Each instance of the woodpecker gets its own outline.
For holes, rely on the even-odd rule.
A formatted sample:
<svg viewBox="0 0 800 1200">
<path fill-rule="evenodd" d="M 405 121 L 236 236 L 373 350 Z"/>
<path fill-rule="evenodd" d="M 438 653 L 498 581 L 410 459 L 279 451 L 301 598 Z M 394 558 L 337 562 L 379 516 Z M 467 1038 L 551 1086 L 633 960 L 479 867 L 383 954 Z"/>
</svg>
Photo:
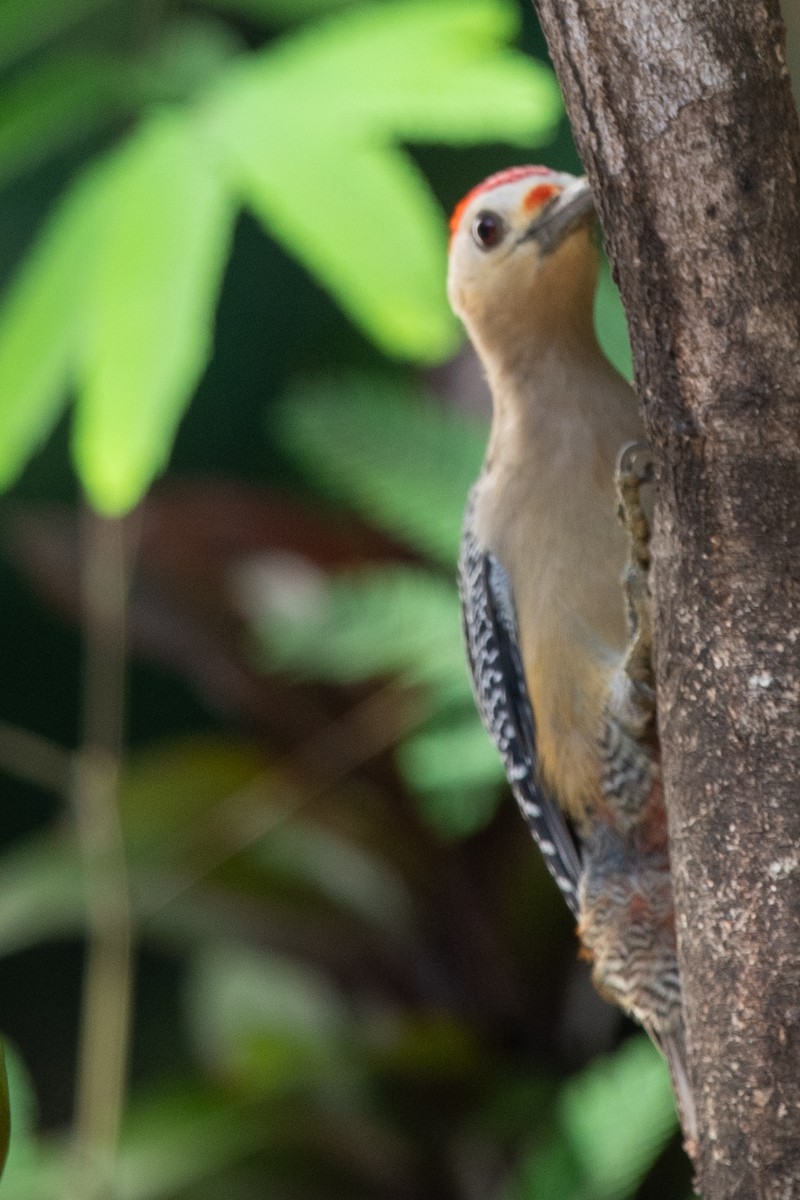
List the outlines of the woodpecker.
<svg viewBox="0 0 800 1200">
<path fill-rule="evenodd" d="M 598 268 L 593 201 L 587 181 L 534 165 L 501 171 L 472 190 L 457 206 L 452 217 L 447 293 L 483 364 L 492 396 L 492 424 L 482 471 L 468 499 L 459 565 L 464 634 L 476 705 L 500 754 L 517 803 L 578 924 L 579 936 L 598 991 L 640 1022 L 663 1052 L 670 1068 L 688 1145 L 695 1140 L 695 1116 L 686 1073 L 666 824 L 655 722 L 647 580 L 649 530 L 639 489 L 647 473 L 639 461 L 643 432 L 633 391 L 605 358 L 596 340 L 592 315 Z"/>
</svg>

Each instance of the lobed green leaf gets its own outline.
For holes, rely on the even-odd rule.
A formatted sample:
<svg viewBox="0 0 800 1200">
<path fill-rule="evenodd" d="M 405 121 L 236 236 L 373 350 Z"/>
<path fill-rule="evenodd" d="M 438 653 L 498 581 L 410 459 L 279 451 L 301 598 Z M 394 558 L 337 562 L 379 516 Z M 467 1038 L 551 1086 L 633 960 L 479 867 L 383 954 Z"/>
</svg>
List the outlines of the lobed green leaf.
<svg viewBox="0 0 800 1200">
<path fill-rule="evenodd" d="M 213 314 L 231 237 L 234 212 L 206 151 L 202 128 L 193 121 L 167 113 L 151 119 L 105 164 L 102 215 L 97 225 L 85 291 L 80 369 L 81 385 L 72 444 L 82 480 L 92 503 L 102 512 L 113 515 L 132 507 L 167 461 L 177 424 L 205 367 L 211 350 Z"/>
<path fill-rule="evenodd" d="M 432 362 L 453 351 L 459 340 L 458 327 L 444 300 L 446 242 L 442 214 L 425 181 L 411 161 L 380 146 L 342 143 L 340 131 L 318 142 L 297 119 L 290 128 L 266 123 L 260 115 L 262 147 L 248 146 L 234 166 L 235 184 L 243 201 L 327 289 L 364 331 L 390 354 Z M 228 153 L 232 162 L 240 145 L 241 124 L 228 140 Z M 289 101 L 286 96 L 277 102 L 284 111 Z"/>
<path fill-rule="evenodd" d="M 468 7 L 451 0 L 403 0 L 353 9 L 278 42 L 241 69 L 227 91 L 228 101 L 250 110 L 290 98 L 292 123 L 299 116 L 316 125 L 320 144 L 338 129 L 338 141 L 376 141 L 379 136 L 387 146 L 399 140 L 460 141 L 473 144 L 489 137 L 535 145 L 553 136 L 564 109 L 552 70 L 506 45 L 519 32 L 516 8 L 502 0 L 474 0 Z M 272 110 L 279 120 L 283 110 L 279 105 Z"/>
<path fill-rule="evenodd" d="M 321 595 L 317 611 L 298 616 L 287 611 L 266 613 L 262 628 L 270 669 L 291 670 L 311 678 L 326 678 L 342 682 L 363 680 L 382 675 L 398 675 L 409 686 L 421 685 L 467 701 L 469 690 L 460 638 L 457 595 L 454 586 L 423 570 L 403 567 L 380 567 L 335 577 Z"/>
<path fill-rule="evenodd" d="M 447 0 L 432 3 L 412 2 L 362 7 L 287 38 L 229 76 L 209 100 L 232 185 L 268 228 L 315 274 L 366 332 L 391 355 L 437 362 L 453 350 L 460 334 L 445 300 L 446 230 L 442 215 L 419 172 L 396 144 L 403 139 L 475 143 L 491 136 L 530 145 L 551 137 L 561 112 L 557 88 L 548 69 L 500 45 L 516 28 L 511 7 L 496 0 L 480 0 L 467 6 Z"/>
<path fill-rule="evenodd" d="M 364 518 L 444 563 L 452 570 L 456 562 L 467 493 L 478 475 L 485 448 L 486 428 L 427 400 L 395 381 L 383 377 L 352 374 L 335 381 L 321 381 L 302 385 L 288 394 L 278 414 L 278 435 L 284 446 L 332 495 L 356 508 Z"/>
<path fill-rule="evenodd" d="M 237 203 L 245 201 L 326 286 L 369 335 L 392 354 L 433 362 L 454 349 L 459 331 L 444 299 L 446 225 L 423 177 L 396 143 L 403 138 L 474 142 L 493 135 L 522 141 L 546 137 L 559 117 L 554 85 L 545 68 L 503 47 L 516 25 L 509 6 L 499 0 L 481 0 L 466 7 L 451 0 L 411 1 L 351 10 L 223 69 L 230 48 L 205 28 L 176 43 L 182 83 L 193 94 L 200 64 L 214 63 L 205 97 L 194 106 L 151 115 L 119 148 L 76 182 L 57 206 L 0 311 L 0 485 L 12 481 L 58 417 L 71 383 L 79 393 L 72 448 L 84 488 L 97 509 L 112 516 L 134 505 L 168 458 L 175 430 L 210 354 L 213 313 Z M 77 60 L 28 75 L 0 126 L 0 173 L 18 168 L 76 132 L 76 109 L 89 121 L 106 119 L 101 99 L 114 91 L 105 62 L 84 73 Z M 74 11 L 63 1 L 39 29 L 54 28 L 86 7 L 76 0 Z M 16 5 L 0 18 L 32 38 L 38 2 L 26 26 Z M 61 108 L 58 95 L 65 85 L 74 100 Z"/>
<path fill-rule="evenodd" d="M 0 486 L 11 484 L 40 443 L 47 437 L 66 403 L 67 390 L 74 377 L 76 350 L 81 331 L 81 314 L 85 265 L 94 251 L 95 233 L 102 208 L 102 169 L 89 170 L 60 201 L 10 289 L 0 310 Z"/>
</svg>

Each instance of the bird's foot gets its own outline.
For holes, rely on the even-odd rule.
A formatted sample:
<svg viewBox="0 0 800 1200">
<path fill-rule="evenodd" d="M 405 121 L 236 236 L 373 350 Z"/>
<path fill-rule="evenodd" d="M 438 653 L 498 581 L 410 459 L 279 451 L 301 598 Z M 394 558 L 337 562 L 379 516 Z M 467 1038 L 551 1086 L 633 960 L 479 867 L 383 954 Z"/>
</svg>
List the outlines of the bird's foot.
<svg viewBox="0 0 800 1200">
<path fill-rule="evenodd" d="M 652 461 L 648 447 L 642 443 L 627 443 L 619 453 L 615 473 L 615 482 L 619 504 L 618 515 L 628 537 L 628 556 L 621 582 L 625 602 L 629 636 L 628 647 L 622 669 L 627 695 L 619 715 L 632 733 L 639 734 L 652 719 L 655 711 L 654 675 L 652 661 L 652 638 L 650 598 L 648 583 L 650 526 L 642 504 L 641 487 L 652 481 Z"/>
<path fill-rule="evenodd" d="M 647 572 L 650 560 L 649 547 L 650 534 L 649 523 L 641 502 L 641 489 L 643 485 L 651 483 L 653 478 L 653 464 L 650 450 L 646 443 L 640 442 L 625 443 L 618 454 L 615 471 L 615 482 L 618 500 L 618 516 L 628 534 L 630 559 Z"/>
</svg>

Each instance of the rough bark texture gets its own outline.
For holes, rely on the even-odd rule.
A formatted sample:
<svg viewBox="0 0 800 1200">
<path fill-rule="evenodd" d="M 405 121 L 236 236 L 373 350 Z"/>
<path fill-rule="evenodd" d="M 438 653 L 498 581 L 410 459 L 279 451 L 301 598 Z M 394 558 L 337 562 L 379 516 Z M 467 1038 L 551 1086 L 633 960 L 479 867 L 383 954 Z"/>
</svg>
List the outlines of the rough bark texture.
<svg viewBox="0 0 800 1200">
<path fill-rule="evenodd" d="M 786 74 L 778 0 L 534 0 L 563 87 L 577 142 L 595 190 L 603 228 L 629 318 L 637 384 L 656 461 L 657 507 L 653 547 L 658 694 L 690 1066 L 700 1125 L 698 1181 L 705 1200 L 800 1198 L 800 132 Z"/>
</svg>

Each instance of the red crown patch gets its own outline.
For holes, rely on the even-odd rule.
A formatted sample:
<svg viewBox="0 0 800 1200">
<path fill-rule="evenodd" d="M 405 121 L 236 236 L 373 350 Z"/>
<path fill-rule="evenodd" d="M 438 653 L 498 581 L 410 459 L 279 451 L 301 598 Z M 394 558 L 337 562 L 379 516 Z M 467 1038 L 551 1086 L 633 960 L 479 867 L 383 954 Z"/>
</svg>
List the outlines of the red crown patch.
<svg viewBox="0 0 800 1200">
<path fill-rule="evenodd" d="M 455 207 L 451 216 L 449 225 L 451 236 L 456 232 L 464 212 L 476 197 L 485 191 L 492 190 L 496 187 L 511 183 L 530 176 L 548 176 L 552 174 L 549 168 L 542 166 L 527 165 L 508 168 L 492 174 L 471 190 L 467 194 Z"/>
</svg>

